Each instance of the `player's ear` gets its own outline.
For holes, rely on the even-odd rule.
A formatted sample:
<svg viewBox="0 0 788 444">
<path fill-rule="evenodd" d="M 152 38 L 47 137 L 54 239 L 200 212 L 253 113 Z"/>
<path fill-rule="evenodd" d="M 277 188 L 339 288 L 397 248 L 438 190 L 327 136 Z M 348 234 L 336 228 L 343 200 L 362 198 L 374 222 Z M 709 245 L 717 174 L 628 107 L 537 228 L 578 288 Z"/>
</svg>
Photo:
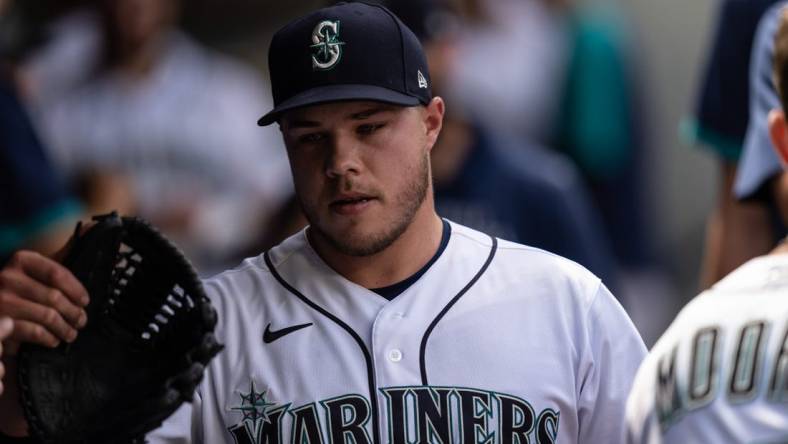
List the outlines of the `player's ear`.
<svg viewBox="0 0 788 444">
<path fill-rule="evenodd" d="M 425 108 L 424 117 L 428 147 L 430 150 L 435 143 L 441 130 L 445 110 L 445 106 L 442 98 L 435 96 Z"/>
<path fill-rule="evenodd" d="M 786 122 L 785 112 L 781 109 L 772 109 L 768 115 L 768 124 L 770 136 L 772 144 L 778 155 L 784 167 L 788 166 L 788 125 Z"/>
</svg>

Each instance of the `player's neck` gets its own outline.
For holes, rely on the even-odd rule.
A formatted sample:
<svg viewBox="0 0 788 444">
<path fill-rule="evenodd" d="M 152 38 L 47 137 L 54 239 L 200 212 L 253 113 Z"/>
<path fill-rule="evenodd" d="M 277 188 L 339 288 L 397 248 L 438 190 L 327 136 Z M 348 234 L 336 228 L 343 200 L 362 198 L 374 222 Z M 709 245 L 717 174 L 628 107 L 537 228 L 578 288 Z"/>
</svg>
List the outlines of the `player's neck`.
<svg viewBox="0 0 788 444">
<path fill-rule="evenodd" d="M 786 237 L 778 243 L 776 247 L 770 252 L 770 255 L 784 254 L 788 254 L 788 237 Z"/>
<path fill-rule="evenodd" d="M 341 253 L 322 242 L 313 239 L 313 247 L 321 257 L 330 267 L 350 281 L 366 288 L 380 288 L 395 284 L 411 276 L 423 267 L 433 256 L 439 247 L 442 233 L 442 222 L 435 212 L 431 199 L 419 209 L 412 222 L 403 234 L 388 247 L 379 253 L 367 256 L 352 256 Z"/>
</svg>

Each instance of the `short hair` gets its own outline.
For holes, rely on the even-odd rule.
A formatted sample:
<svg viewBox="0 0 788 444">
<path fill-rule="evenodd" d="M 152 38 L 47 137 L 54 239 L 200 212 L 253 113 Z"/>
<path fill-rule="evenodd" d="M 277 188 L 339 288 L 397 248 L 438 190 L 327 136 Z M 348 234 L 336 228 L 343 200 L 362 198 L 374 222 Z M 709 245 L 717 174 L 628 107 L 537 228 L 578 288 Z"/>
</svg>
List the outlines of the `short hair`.
<svg viewBox="0 0 788 444">
<path fill-rule="evenodd" d="M 788 29 L 788 7 L 781 9 L 779 25 L 775 35 L 774 48 L 773 71 L 773 80 L 783 109 L 788 111 Z"/>
</svg>

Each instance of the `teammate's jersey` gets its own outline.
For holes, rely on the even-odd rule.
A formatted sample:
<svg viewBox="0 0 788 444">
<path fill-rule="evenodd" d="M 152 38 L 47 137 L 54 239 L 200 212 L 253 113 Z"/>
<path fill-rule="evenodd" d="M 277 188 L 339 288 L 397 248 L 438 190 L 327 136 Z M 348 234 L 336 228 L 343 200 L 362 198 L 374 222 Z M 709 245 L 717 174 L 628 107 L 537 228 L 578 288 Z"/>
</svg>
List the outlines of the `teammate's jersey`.
<svg viewBox="0 0 788 444">
<path fill-rule="evenodd" d="M 219 314 L 218 338 L 227 348 L 211 363 L 192 407 L 182 409 L 151 437 L 152 442 L 182 442 L 174 437 L 192 434 L 183 441 L 253 443 L 478 443 L 575 442 L 614 443 L 623 435 L 624 403 L 638 365 L 647 351 L 626 313 L 596 277 L 575 263 L 544 251 L 498 240 L 454 223 L 446 250 L 417 282 L 391 301 L 343 278 L 325 264 L 309 245 L 304 230 L 267 253 L 205 283 Z"/>
<path fill-rule="evenodd" d="M 628 443 L 786 443 L 788 439 L 788 253 L 753 259 L 732 273 L 712 288 L 698 296 L 683 309 L 669 328 L 656 344 L 640 368 L 627 404 Z"/>
</svg>

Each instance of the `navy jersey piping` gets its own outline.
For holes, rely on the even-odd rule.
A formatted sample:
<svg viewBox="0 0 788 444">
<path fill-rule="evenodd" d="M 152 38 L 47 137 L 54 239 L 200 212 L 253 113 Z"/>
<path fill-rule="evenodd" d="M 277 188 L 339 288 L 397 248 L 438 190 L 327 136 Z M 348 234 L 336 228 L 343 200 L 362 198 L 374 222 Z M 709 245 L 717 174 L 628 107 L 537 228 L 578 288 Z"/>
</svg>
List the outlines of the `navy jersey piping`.
<svg viewBox="0 0 788 444">
<path fill-rule="evenodd" d="M 441 311 L 430 324 L 422 338 L 420 349 L 420 363 L 421 381 L 424 386 L 428 385 L 428 379 L 426 369 L 426 346 L 429 338 L 432 332 L 438 323 L 452 307 L 478 280 L 482 276 L 489 266 L 493 259 L 497 250 L 497 239 L 491 236 L 492 244 L 489 254 L 485 262 L 476 274 Z"/>
<path fill-rule="evenodd" d="M 281 285 L 307 305 L 332 321 L 345 330 L 354 339 L 364 355 L 367 369 L 373 425 L 373 444 L 380 444 L 379 417 L 376 385 L 371 356 L 363 341 L 357 333 L 340 319 L 313 302 L 292 286 L 278 273 L 269 257 L 269 253 L 267 250 L 264 255 L 265 262 L 272 274 Z"/>
</svg>

